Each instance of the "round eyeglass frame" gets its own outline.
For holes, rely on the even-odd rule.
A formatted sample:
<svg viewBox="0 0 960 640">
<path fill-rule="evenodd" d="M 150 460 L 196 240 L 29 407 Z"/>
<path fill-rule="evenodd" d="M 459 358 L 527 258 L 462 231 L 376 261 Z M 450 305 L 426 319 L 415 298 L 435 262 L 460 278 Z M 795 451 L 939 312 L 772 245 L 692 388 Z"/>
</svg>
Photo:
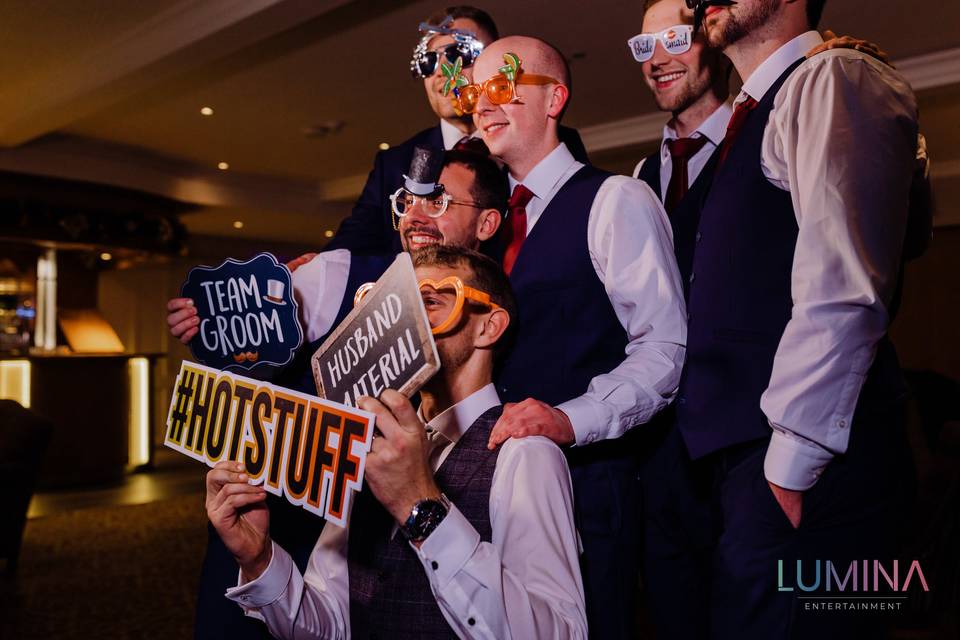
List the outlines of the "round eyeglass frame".
<svg viewBox="0 0 960 640">
<path fill-rule="evenodd" d="M 479 203 L 468 201 L 461 201 L 454 199 L 451 194 L 444 192 L 438 195 L 428 196 L 420 196 L 409 192 L 402 187 L 389 196 L 392 211 L 397 217 L 402 218 L 408 215 L 409 209 L 405 209 L 402 213 L 398 208 L 397 203 L 401 196 L 408 196 L 413 197 L 414 201 L 410 208 L 414 207 L 419 200 L 426 216 L 434 219 L 438 218 L 445 213 L 451 204 L 466 206 L 479 209 L 483 208 Z M 425 205 L 428 200 L 434 200 L 438 198 L 442 199 L 443 203 L 439 211 L 431 213 Z"/>
</svg>

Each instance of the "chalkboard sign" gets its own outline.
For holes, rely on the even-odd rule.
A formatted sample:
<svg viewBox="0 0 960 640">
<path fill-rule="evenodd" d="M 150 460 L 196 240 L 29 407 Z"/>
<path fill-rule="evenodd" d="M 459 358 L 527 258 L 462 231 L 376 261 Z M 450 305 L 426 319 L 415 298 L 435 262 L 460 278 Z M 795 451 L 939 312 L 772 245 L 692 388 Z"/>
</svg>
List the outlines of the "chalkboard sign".
<svg viewBox="0 0 960 640">
<path fill-rule="evenodd" d="M 319 396 L 354 407 L 358 396 L 376 397 L 388 387 L 410 397 L 440 368 L 433 337 L 409 253 L 399 255 L 390 267 L 361 301 L 323 343 L 310 360 Z"/>
<path fill-rule="evenodd" d="M 198 266 L 191 270 L 181 290 L 181 295 L 194 300 L 200 321 L 198 334 L 189 343 L 194 357 L 205 365 L 221 370 L 234 369 L 250 370 L 263 365 L 283 366 L 290 362 L 304 339 L 297 317 L 297 305 L 293 296 L 290 272 L 269 253 L 262 253 L 245 262 L 229 258 L 218 267 Z"/>
</svg>

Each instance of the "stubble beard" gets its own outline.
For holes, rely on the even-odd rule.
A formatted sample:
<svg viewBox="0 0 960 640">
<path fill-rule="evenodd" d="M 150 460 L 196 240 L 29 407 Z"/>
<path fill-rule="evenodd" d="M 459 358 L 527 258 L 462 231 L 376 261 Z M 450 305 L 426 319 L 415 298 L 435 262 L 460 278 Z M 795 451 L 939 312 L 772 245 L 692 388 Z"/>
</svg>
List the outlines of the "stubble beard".
<svg viewBox="0 0 960 640">
<path fill-rule="evenodd" d="M 718 26 L 705 28 L 709 46 L 722 50 L 747 36 L 768 22 L 776 11 L 777 0 L 757 0 L 754 6 L 749 9 L 739 9 L 744 6 L 740 4 L 725 10 L 727 19 Z"/>
</svg>

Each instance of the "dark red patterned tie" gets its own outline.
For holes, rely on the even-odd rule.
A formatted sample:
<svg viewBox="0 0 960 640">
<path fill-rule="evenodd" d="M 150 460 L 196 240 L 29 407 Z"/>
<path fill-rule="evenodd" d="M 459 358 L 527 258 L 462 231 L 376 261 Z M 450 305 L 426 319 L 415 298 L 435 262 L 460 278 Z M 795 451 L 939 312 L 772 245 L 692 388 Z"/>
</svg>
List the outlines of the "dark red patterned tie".
<svg viewBox="0 0 960 640">
<path fill-rule="evenodd" d="M 737 104 L 728 125 L 726 134 L 720 148 L 717 167 L 723 164 L 736 137 L 750 112 L 757 106 L 757 101 L 748 96 L 747 99 Z"/>
<path fill-rule="evenodd" d="M 503 259 L 503 267 L 506 274 L 510 274 L 526 236 L 526 212 L 525 208 L 532 198 L 534 194 L 522 184 L 517 184 L 508 202 L 507 246 Z"/>
<path fill-rule="evenodd" d="M 688 161 L 706 144 L 707 139 L 704 135 L 694 138 L 667 139 L 666 144 L 672 158 L 672 172 L 665 199 L 665 207 L 668 214 L 672 213 L 689 189 Z"/>
</svg>

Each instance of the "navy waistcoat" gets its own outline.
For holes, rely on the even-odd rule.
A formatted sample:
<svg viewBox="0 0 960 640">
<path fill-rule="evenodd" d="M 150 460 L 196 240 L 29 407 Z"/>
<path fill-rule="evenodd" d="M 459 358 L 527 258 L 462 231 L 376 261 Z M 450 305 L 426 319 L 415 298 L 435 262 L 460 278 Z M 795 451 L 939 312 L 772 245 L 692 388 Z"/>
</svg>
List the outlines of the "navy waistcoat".
<svg viewBox="0 0 960 640">
<path fill-rule="evenodd" d="M 760 407 L 760 397 L 768 386 L 778 345 L 792 312 L 791 276 L 798 229 L 790 193 L 771 184 L 762 173 L 761 152 L 764 133 L 777 93 L 791 72 L 801 63 L 800 59 L 782 74 L 747 117 L 722 166 L 718 167 L 701 211 L 692 264 L 688 310 L 688 339 L 686 361 L 677 401 L 677 423 L 690 455 L 694 459 L 733 445 L 771 436 L 771 428 Z M 861 393 L 860 406 L 866 399 L 901 394 L 899 371 L 891 345 L 885 338 L 878 347 L 876 359 Z"/>
<path fill-rule="evenodd" d="M 434 597 L 422 564 L 400 532 L 391 538 L 394 521 L 365 485 L 351 514 L 348 553 L 351 637 L 356 638 L 456 638 L 455 634 L 446 621 Z M 435 480 L 442 491 L 475 528 L 484 542 L 491 542 L 492 533 L 489 512 L 489 496 L 500 447 L 490 452 L 486 447 L 490 432 L 503 410 L 499 405 L 486 411 L 474 422 L 453 448 L 435 475 Z"/>
<path fill-rule="evenodd" d="M 522 246 L 510 278 L 519 306 L 514 346 L 498 372 L 497 383 L 500 398 L 505 402 L 515 402 L 530 397 L 555 405 L 583 394 L 592 378 L 615 368 L 624 360 L 627 335 L 617 317 L 589 256 L 587 240 L 587 225 L 593 201 L 601 185 L 611 174 L 586 164 L 564 184 L 546 208 Z"/>
<path fill-rule="evenodd" d="M 668 212 L 673 233 L 674 247 L 682 283 L 685 301 L 689 301 L 690 278 L 701 210 L 705 197 L 709 192 L 718 157 L 716 149 L 673 212 Z M 647 183 L 658 197 L 661 198 L 661 185 L 660 174 L 661 164 L 659 150 L 646 158 L 637 177 Z"/>
</svg>

